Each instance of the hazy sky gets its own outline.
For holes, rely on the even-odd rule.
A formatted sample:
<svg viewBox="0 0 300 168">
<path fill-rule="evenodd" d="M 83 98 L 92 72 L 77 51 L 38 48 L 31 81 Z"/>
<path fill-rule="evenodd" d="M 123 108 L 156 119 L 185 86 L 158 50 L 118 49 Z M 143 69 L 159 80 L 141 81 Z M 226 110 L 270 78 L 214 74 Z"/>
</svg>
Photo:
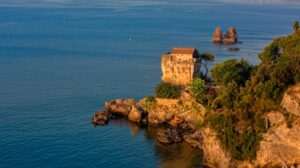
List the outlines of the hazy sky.
<svg viewBox="0 0 300 168">
<path fill-rule="evenodd" d="M 97 7 L 120 8 L 126 8 L 136 6 L 159 5 L 165 5 L 173 3 L 196 4 L 203 4 L 207 1 L 223 2 L 244 3 L 258 3 L 262 4 L 277 3 L 298 3 L 300 6 L 300 2 L 299 0 L 0 0 L 0 6 L 21 7 Z"/>
</svg>

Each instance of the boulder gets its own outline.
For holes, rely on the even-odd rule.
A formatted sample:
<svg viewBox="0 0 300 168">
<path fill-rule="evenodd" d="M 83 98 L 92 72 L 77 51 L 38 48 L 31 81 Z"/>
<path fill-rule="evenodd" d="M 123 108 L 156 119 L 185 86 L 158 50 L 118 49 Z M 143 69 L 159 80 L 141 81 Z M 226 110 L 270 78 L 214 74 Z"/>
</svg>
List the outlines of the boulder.
<svg viewBox="0 0 300 168">
<path fill-rule="evenodd" d="M 220 27 L 217 27 L 215 30 L 214 35 L 213 33 L 213 38 L 212 39 L 213 43 L 219 43 L 223 41 L 223 35 L 222 31 Z"/>
<path fill-rule="evenodd" d="M 182 142 L 183 138 L 182 134 L 179 130 L 175 129 L 159 129 L 157 133 L 157 141 L 162 144 L 168 145 L 169 144 L 178 143 Z"/>
<path fill-rule="evenodd" d="M 105 109 L 109 112 L 116 115 L 128 116 L 130 112 L 132 107 L 135 103 L 134 99 L 116 99 L 116 100 L 108 102 L 105 102 Z"/>
<path fill-rule="evenodd" d="M 108 124 L 109 118 L 109 114 L 103 110 L 99 110 L 101 111 L 96 112 L 95 116 L 93 116 L 92 121 L 93 124 L 98 125 L 104 125 Z"/>
<path fill-rule="evenodd" d="M 128 119 L 133 122 L 141 122 L 144 118 L 145 116 L 145 112 L 141 109 L 134 105 L 133 105 L 130 112 L 128 116 Z"/>
<path fill-rule="evenodd" d="M 228 51 L 240 51 L 240 48 L 236 47 L 231 47 L 226 50 Z"/>
</svg>

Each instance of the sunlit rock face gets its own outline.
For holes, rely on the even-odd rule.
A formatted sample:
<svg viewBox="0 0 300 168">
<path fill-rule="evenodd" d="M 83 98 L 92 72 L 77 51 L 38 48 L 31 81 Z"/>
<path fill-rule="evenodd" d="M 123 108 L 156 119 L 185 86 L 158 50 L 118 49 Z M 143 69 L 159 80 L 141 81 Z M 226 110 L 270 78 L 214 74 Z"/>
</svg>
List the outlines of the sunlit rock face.
<svg viewBox="0 0 300 168">
<path fill-rule="evenodd" d="M 258 166 L 278 166 L 286 164 L 287 165 L 291 165 L 296 164 L 300 162 L 300 118 L 296 119 L 293 123 L 292 128 L 288 128 L 285 121 L 284 116 L 280 113 L 272 113 L 268 115 L 270 121 L 272 125 L 271 129 L 265 134 L 263 139 L 260 144 L 260 148 L 257 153 L 257 159 L 256 161 Z"/>
<path fill-rule="evenodd" d="M 177 85 L 188 85 L 195 77 L 199 77 L 200 75 L 201 62 L 200 58 L 198 58 L 199 53 L 198 52 L 195 48 L 174 48 L 171 53 L 167 53 L 162 55 L 161 67 L 162 71 L 162 81 L 167 83 L 171 83 Z"/>
<path fill-rule="evenodd" d="M 287 112 L 292 113 L 298 116 L 300 116 L 300 84 L 297 85 L 288 89 L 286 93 L 284 95 L 282 102 L 282 106 Z"/>
<path fill-rule="evenodd" d="M 264 136 L 260 144 L 260 148 L 257 153 L 257 166 L 268 166 L 270 167 L 275 166 L 290 165 L 299 164 L 300 162 L 300 111 L 299 107 L 300 103 L 300 84 L 291 87 L 285 92 L 281 106 L 285 109 L 285 113 L 293 116 L 289 127 L 287 124 L 287 121 L 282 113 L 276 112 L 269 113 L 267 116 L 269 123 L 270 127 L 268 131 Z"/>
</svg>

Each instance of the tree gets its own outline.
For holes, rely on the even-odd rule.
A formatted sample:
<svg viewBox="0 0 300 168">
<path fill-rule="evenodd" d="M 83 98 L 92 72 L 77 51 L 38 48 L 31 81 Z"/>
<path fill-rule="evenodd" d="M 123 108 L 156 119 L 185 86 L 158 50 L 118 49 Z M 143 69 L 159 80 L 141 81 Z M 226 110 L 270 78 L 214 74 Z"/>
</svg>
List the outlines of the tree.
<svg viewBox="0 0 300 168">
<path fill-rule="evenodd" d="M 297 21 L 295 21 L 293 26 L 295 34 L 299 29 L 299 22 Z"/>
<path fill-rule="evenodd" d="M 214 60 L 214 56 L 208 52 L 204 52 L 204 53 L 199 54 L 199 56 L 201 59 L 201 65 L 203 65 L 206 71 L 205 72 L 204 79 L 205 79 L 207 78 L 208 70 L 207 64 L 210 62 L 213 62 Z"/>
<path fill-rule="evenodd" d="M 243 59 L 239 61 L 235 59 L 229 59 L 222 63 L 218 64 L 217 63 L 213 69 L 211 69 L 211 72 L 214 82 L 219 85 L 225 85 L 225 86 L 229 83 L 233 81 L 237 83 L 239 85 L 244 85 L 247 79 L 248 80 L 250 78 L 251 70 L 252 72 L 252 67 L 247 61 Z"/>
<path fill-rule="evenodd" d="M 189 90 L 191 94 L 192 97 L 198 102 L 203 103 L 205 100 L 205 96 L 207 89 L 207 85 L 206 87 L 205 81 L 200 78 L 195 78 L 192 82 Z"/>
</svg>

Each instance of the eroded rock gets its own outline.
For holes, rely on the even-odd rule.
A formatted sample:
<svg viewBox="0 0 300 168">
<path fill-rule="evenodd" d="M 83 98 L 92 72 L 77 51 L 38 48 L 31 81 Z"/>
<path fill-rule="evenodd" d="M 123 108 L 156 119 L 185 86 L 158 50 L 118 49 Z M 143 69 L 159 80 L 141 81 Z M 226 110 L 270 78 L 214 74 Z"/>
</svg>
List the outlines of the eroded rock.
<svg viewBox="0 0 300 168">
<path fill-rule="evenodd" d="M 220 27 L 217 27 L 215 30 L 214 34 L 213 35 L 212 42 L 215 43 L 221 43 L 227 45 L 234 44 L 238 42 L 238 34 L 235 28 L 233 27 L 229 27 L 226 33 L 225 34 L 224 36 Z M 234 51 L 236 51 L 235 49 Z"/>
<path fill-rule="evenodd" d="M 96 112 L 92 119 L 92 123 L 96 125 L 104 125 L 108 124 L 109 119 L 109 115 L 106 111 L 102 110 L 101 110 L 97 112 Z"/>
<path fill-rule="evenodd" d="M 168 145 L 169 144 L 182 142 L 183 138 L 182 134 L 179 130 L 175 129 L 159 129 L 157 133 L 157 137 L 156 137 L 158 142 L 162 144 Z"/>
<path fill-rule="evenodd" d="M 130 121 L 139 123 L 144 122 L 142 123 L 147 123 L 147 114 L 142 108 L 138 107 L 135 105 L 133 105 L 130 112 L 128 116 L 128 118 Z"/>
<path fill-rule="evenodd" d="M 257 153 L 257 159 L 256 161 L 258 166 L 267 166 L 274 167 L 272 166 L 292 165 L 300 162 L 300 119 L 296 119 L 293 123 L 292 128 L 288 128 L 286 122 L 284 122 L 284 116 L 280 113 L 273 114 L 273 122 L 272 126 L 264 136 L 260 144 L 260 147 Z M 274 118 L 275 115 L 278 121 Z"/>
<path fill-rule="evenodd" d="M 238 40 L 238 35 L 235 29 L 236 28 L 230 27 L 229 27 L 225 35 L 224 34 L 223 42 L 222 40 L 223 44 L 229 45 L 227 44 L 235 44 Z"/>
<path fill-rule="evenodd" d="M 116 99 L 116 100 L 108 102 L 105 102 L 105 109 L 109 112 L 113 114 L 118 115 L 128 116 L 130 112 L 132 107 L 135 103 L 134 99 Z"/>
<path fill-rule="evenodd" d="M 202 144 L 202 137 L 200 132 L 198 131 L 194 132 L 193 134 L 185 135 L 184 134 L 184 138 L 185 142 L 186 142 L 192 146 L 193 147 L 202 149 L 201 148 L 202 146 L 201 142 Z"/>
</svg>

